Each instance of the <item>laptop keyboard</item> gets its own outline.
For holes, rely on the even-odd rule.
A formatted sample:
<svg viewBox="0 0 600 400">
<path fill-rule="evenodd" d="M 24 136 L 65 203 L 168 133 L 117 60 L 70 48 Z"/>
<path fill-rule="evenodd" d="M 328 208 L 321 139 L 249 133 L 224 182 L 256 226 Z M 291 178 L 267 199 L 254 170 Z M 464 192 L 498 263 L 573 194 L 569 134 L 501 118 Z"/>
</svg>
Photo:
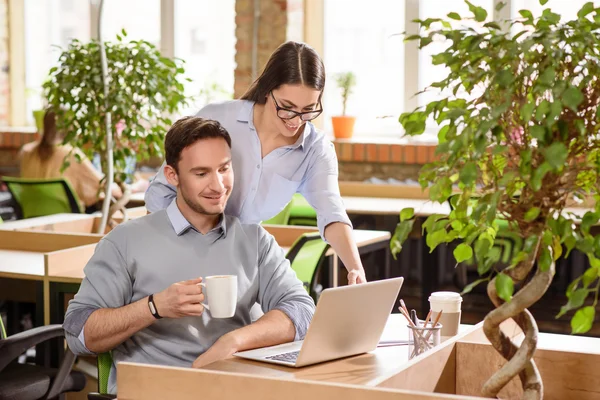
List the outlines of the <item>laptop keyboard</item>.
<svg viewBox="0 0 600 400">
<path fill-rule="evenodd" d="M 292 352 L 284 353 L 272 356 L 266 357 L 266 359 L 278 361 L 288 362 L 291 363 L 295 363 L 299 354 L 299 351 L 296 351 Z"/>
</svg>

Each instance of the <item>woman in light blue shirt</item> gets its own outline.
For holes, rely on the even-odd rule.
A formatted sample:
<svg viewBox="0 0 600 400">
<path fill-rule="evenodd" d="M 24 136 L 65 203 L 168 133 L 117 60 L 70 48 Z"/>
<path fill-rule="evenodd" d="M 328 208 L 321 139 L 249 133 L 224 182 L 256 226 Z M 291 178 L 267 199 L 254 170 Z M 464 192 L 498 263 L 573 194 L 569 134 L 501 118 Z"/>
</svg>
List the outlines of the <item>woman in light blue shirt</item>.
<svg viewBox="0 0 600 400">
<path fill-rule="evenodd" d="M 364 271 L 352 233 L 352 227 L 339 192 L 337 158 L 333 144 L 309 122 L 322 113 L 321 99 L 325 83 L 325 72 L 323 62 L 314 50 L 305 44 L 290 41 L 283 44 L 272 54 L 262 73 L 240 100 L 236 100 L 208 105 L 199 111 L 197 116 L 219 121 L 228 131 L 232 139 L 232 155 L 235 184 L 225 212 L 239 217 L 243 223 L 259 223 L 276 215 L 283 210 L 296 191 L 301 193 L 316 211 L 319 230 L 323 238 L 329 242 L 348 270 L 349 284 L 366 282 Z M 176 195 L 176 189 L 168 184 L 162 168 L 153 180 L 145 195 L 146 208 L 151 212 L 166 208 Z"/>
</svg>

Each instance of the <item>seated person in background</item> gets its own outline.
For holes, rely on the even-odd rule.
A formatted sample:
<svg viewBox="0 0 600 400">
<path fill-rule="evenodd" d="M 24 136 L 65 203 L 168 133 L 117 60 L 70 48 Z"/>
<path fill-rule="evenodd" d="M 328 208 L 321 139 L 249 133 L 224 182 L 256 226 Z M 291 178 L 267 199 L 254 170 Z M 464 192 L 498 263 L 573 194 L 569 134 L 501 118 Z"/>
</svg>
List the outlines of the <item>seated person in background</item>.
<svg viewBox="0 0 600 400">
<path fill-rule="evenodd" d="M 49 108 L 44 115 L 43 126 L 43 134 L 41 140 L 32 142 L 24 145 L 20 153 L 20 174 L 22 178 L 47 179 L 64 177 L 70 184 L 82 203 L 86 208 L 95 205 L 99 199 L 100 182 L 103 177 L 102 173 L 95 169 L 89 159 L 79 150 L 67 144 L 61 144 L 63 137 L 62 133 L 57 130 L 55 113 Z M 123 195 L 119 186 L 115 184 L 112 187 L 112 197 L 119 198 Z M 61 174 L 61 168 L 67 155 L 70 164 Z M 77 161 L 76 154 L 80 157 L 81 162 Z"/>
<path fill-rule="evenodd" d="M 77 355 L 111 351 L 114 360 L 109 379 L 109 392 L 116 392 L 116 362 L 125 361 L 198 368 L 229 356 L 238 351 L 303 339 L 313 314 L 315 306 L 274 238 L 258 224 L 243 224 L 235 217 L 223 214 L 234 180 L 231 158 L 231 140 L 229 134 L 218 122 L 197 117 L 187 117 L 176 122 L 167 133 L 165 141 L 166 161 L 165 174 L 169 182 L 177 188 L 176 197 L 167 208 L 117 226 L 98 243 L 94 254 L 84 269 L 85 277 L 78 293 L 69 304 L 63 324 L 70 349 Z M 204 311 L 201 278 L 213 275 L 236 275 L 238 282 L 236 313 L 232 318 L 216 319 Z M 257 302 L 265 313 L 257 322 L 251 323 L 250 309 Z M 151 312 L 150 294 L 158 316 Z"/>
</svg>

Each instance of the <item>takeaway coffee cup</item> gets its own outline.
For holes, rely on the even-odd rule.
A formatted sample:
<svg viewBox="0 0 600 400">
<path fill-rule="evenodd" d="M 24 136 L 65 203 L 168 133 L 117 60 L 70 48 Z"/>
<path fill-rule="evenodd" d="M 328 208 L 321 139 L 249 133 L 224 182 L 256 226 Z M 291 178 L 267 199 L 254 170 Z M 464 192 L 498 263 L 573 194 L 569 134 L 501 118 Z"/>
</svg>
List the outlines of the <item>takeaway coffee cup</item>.
<svg viewBox="0 0 600 400">
<path fill-rule="evenodd" d="M 432 312 L 431 320 L 435 321 L 441 311 L 442 314 L 438 322 L 442 324 L 441 337 L 442 335 L 442 341 L 457 334 L 461 319 L 461 308 L 462 298 L 460 293 L 443 291 L 441 292 L 433 292 L 429 298 L 430 308 Z"/>
<path fill-rule="evenodd" d="M 202 305 L 209 311 L 212 318 L 230 318 L 234 316 L 237 302 L 237 275 L 217 275 L 205 277 L 200 285 L 205 289 L 203 291 L 207 302 Z"/>
</svg>

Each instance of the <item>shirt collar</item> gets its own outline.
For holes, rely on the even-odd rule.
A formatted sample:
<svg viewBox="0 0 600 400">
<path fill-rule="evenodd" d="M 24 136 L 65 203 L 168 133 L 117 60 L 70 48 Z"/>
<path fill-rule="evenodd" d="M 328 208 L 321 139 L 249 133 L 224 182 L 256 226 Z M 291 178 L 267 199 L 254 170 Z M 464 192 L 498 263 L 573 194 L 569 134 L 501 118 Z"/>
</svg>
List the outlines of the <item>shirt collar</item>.
<svg viewBox="0 0 600 400">
<path fill-rule="evenodd" d="M 253 121 L 253 111 L 255 102 L 251 101 L 244 101 L 244 102 L 238 113 L 237 117 L 237 121 L 242 122 L 248 123 L 249 127 L 255 131 L 255 127 Z M 310 135 L 314 128 L 311 122 L 305 122 L 304 129 L 297 141 L 292 145 L 286 147 L 293 149 L 300 147 L 305 151 L 305 144 L 306 138 Z"/>
<path fill-rule="evenodd" d="M 195 228 L 184 216 L 179 209 L 175 198 L 166 209 L 167 215 L 176 234 L 180 236 L 186 232 L 190 229 L 192 229 L 198 232 Z M 220 219 L 216 226 L 210 231 L 206 234 L 214 233 L 218 233 L 222 234 L 218 237 L 226 237 L 226 220 L 223 214 L 221 214 Z"/>
</svg>

